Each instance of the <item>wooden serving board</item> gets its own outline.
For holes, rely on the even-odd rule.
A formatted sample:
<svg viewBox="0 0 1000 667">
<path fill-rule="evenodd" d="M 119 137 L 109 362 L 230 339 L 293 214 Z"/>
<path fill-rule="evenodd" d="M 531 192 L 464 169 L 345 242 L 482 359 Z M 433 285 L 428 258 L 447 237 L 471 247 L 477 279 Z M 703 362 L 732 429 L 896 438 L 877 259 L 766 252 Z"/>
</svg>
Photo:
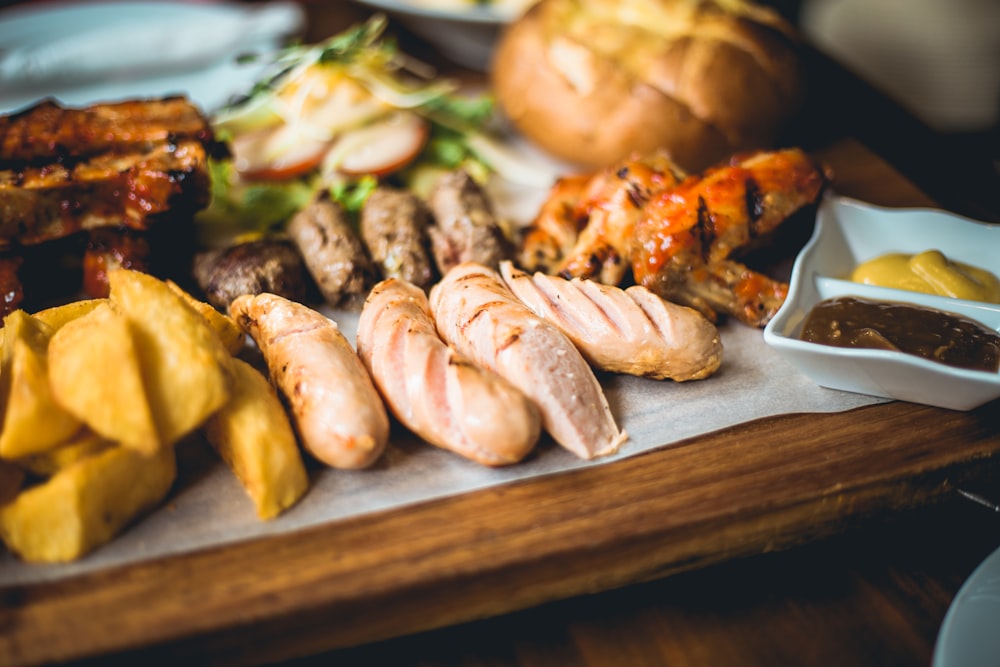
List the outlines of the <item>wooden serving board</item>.
<svg viewBox="0 0 1000 667">
<path fill-rule="evenodd" d="M 351 519 L 297 532 L 83 575 L 65 581 L 0 588 L 0 665 L 35 664 L 125 653 L 130 661 L 151 656 L 193 657 L 219 664 L 260 663 L 350 646 L 526 608 L 543 602 L 616 587 L 738 557 L 793 547 L 849 528 L 860 521 L 937 501 L 966 484 L 994 480 L 1000 464 L 1000 416 L 997 402 L 965 414 L 905 403 L 887 403 L 835 414 L 796 414 L 764 419 L 684 441 L 678 445 L 612 463 Z M 924 195 L 858 142 L 841 141 L 816 153 L 835 175 L 837 192 L 886 206 L 931 204 Z"/>
</svg>

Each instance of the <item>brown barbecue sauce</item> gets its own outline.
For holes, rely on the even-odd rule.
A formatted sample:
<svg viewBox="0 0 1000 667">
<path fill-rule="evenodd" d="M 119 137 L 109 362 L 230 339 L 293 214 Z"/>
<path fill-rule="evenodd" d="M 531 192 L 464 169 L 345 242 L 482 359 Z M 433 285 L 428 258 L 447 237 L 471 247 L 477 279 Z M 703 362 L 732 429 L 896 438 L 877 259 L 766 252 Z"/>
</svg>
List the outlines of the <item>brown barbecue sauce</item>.
<svg viewBox="0 0 1000 667">
<path fill-rule="evenodd" d="M 807 316 L 800 338 L 805 341 L 840 347 L 898 350 L 955 367 L 996 372 L 1000 367 L 1000 335 L 982 324 L 964 317 L 916 305 L 870 300 L 854 297 L 838 297 L 819 302 Z"/>
</svg>

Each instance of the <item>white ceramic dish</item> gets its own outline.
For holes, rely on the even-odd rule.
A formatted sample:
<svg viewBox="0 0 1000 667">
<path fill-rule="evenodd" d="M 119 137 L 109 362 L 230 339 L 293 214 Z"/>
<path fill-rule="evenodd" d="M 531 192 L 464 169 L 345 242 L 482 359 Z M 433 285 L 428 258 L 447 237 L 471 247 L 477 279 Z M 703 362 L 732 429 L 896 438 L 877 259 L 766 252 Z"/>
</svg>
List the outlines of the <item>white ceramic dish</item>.
<svg viewBox="0 0 1000 667">
<path fill-rule="evenodd" d="M 825 387 L 959 410 L 969 410 L 1000 397 L 1000 373 L 956 368 L 900 352 L 842 348 L 806 342 L 798 338 L 802 324 L 813 306 L 821 300 L 846 295 L 916 304 L 973 318 L 993 330 L 1000 331 L 1000 305 L 961 300 L 853 283 L 845 278 L 858 263 L 888 252 L 915 253 L 936 248 L 951 259 L 975 265 L 1000 275 L 1000 226 L 983 223 L 934 209 L 890 209 L 878 207 L 828 193 L 819 207 L 814 233 L 794 262 L 789 293 L 785 303 L 764 330 L 764 341 L 811 379 Z"/>
<path fill-rule="evenodd" d="M 959 590 L 945 617 L 935 645 L 932 667 L 993 667 L 1000 664 L 1000 635 L 997 631 L 997 620 L 1000 616 L 1000 549 L 997 549 L 980 564 Z"/>
<path fill-rule="evenodd" d="M 382 11 L 398 20 L 417 35 L 430 43 L 443 55 L 458 64 L 479 71 L 487 71 L 495 43 L 504 25 L 519 16 L 530 0 L 499 0 L 482 4 L 469 0 L 357 0 L 360 4 Z"/>
<path fill-rule="evenodd" d="M 304 26 L 304 12 L 296 3 L 284 1 L 248 5 L 220 2 L 150 2 L 103 0 L 95 2 L 49 2 L 0 10 L 0 113 L 22 108 L 49 96 L 71 106 L 129 98 L 184 94 L 207 111 L 213 111 L 235 94 L 246 92 L 259 77 L 267 61 L 243 64 L 237 57 L 248 52 L 270 53 Z"/>
</svg>

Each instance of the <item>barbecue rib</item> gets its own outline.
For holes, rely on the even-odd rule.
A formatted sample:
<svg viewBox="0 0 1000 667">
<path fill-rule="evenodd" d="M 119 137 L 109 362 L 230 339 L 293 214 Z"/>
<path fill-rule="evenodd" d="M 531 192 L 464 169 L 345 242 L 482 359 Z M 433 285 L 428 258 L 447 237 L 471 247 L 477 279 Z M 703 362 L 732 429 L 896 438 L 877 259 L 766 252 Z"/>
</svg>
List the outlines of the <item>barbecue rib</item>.
<svg viewBox="0 0 1000 667">
<path fill-rule="evenodd" d="M 181 96 L 155 100 L 133 100 L 73 110 L 48 99 L 18 113 L 0 117 L 0 248 L 9 256 L 20 256 L 25 248 L 76 235 L 99 233 L 104 246 L 115 233 L 144 236 L 163 222 L 175 227 L 190 226 L 192 215 L 208 204 L 210 186 L 207 159 L 222 152 L 221 145 L 216 142 L 210 125 L 197 108 Z M 18 299 L 0 304 L 3 315 L 21 305 Z M 80 285 L 104 285 L 103 281 L 81 277 Z M 143 246 L 123 243 L 122 248 Z M 30 296 L 31 286 L 26 286 L 26 299 Z"/>
<path fill-rule="evenodd" d="M 196 107 L 183 97 L 171 97 L 154 100 L 136 100 L 96 105 L 84 109 L 67 108 L 52 100 L 46 100 L 26 109 L 0 118 L 0 169 L 72 159 L 76 161 L 104 153 L 145 152 L 155 145 L 189 140 L 208 145 L 214 142 L 213 130 L 207 120 Z"/>
</svg>

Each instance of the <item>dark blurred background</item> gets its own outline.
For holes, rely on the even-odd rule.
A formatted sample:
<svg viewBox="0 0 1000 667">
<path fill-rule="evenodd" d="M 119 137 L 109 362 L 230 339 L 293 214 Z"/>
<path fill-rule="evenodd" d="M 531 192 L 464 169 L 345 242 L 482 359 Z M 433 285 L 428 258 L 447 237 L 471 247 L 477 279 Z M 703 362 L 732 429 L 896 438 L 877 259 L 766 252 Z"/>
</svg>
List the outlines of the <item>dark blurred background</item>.
<svg viewBox="0 0 1000 667">
<path fill-rule="evenodd" d="M 775 8 L 801 30 L 809 50 L 810 94 L 805 117 L 810 124 L 810 136 L 823 138 L 815 127 L 827 125 L 832 139 L 849 133 L 889 161 L 943 207 L 977 219 L 1000 223 L 1000 0 L 758 0 Z M 337 11 L 339 3 L 326 0 L 300 0 L 312 13 Z M 28 1 L 0 0 L 0 9 Z M 29 0 L 32 5 L 63 0 Z M 370 11 L 354 5 L 353 10 Z"/>
</svg>

